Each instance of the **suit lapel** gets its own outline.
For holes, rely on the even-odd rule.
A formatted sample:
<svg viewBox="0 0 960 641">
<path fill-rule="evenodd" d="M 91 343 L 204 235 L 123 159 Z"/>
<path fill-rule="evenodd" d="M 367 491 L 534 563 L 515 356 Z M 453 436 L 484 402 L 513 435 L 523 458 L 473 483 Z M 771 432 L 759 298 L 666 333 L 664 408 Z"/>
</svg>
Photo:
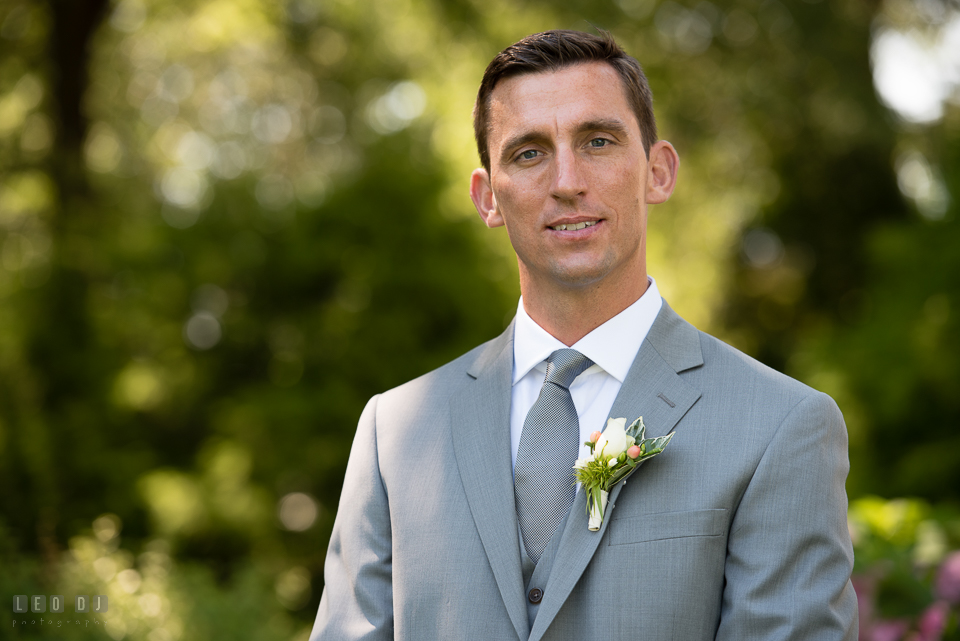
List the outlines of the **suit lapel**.
<svg viewBox="0 0 960 641">
<path fill-rule="evenodd" d="M 467 500 L 483 545 L 508 613 L 520 639 L 527 639 L 529 627 L 524 598 L 510 447 L 510 409 L 513 359 L 513 323 L 503 334 L 488 345 L 468 372 L 470 377 L 451 400 L 453 446 Z"/>
<path fill-rule="evenodd" d="M 628 423 L 640 416 L 644 417 L 648 437 L 660 436 L 672 431 L 679 421 L 700 397 L 700 392 L 681 379 L 679 372 L 703 365 L 698 331 L 679 317 L 664 301 L 660 312 L 643 343 L 612 407 L 609 417 L 625 417 Z M 619 483 L 611 492 L 600 531 L 590 532 L 587 527 L 585 492 L 578 492 L 565 527 L 540 608 L 529 639 L 537 641 L 542 637 L 579 580 L 593 556 L 610 522 L 613 510 L 624 483 Z M 632 483 L 642 483 L 642 467 L 626 481 Z M 659 463 L 666 464 L 670 452 L 669 446 L 661 456 L 666 457 Z"/>
</svg>

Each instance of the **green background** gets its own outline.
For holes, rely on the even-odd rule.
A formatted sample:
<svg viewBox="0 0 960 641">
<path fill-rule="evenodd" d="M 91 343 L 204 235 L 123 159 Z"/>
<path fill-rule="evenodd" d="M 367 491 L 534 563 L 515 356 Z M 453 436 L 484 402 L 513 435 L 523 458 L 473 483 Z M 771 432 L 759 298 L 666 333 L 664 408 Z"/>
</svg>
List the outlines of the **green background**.
<svg viewBox="0 0 960 641">
<path fill-rule="evenodd" d="M 676 195 L 650 213 L 649 267 L 666 299 L 685 318 L 764 362 L 834 396 L 845 414 L 850 436 L 852 518 L 860 570 L 891 587 L 879 601 L 884 616 L 914 616 L 930 602 L 933 567 L 960 542 L 955 510 L 960 494 L 960 220 L 960 100 L 946 101 L 942 118 L 922 125 L 905 121 L 879 101 L 870 69 L 871 37 L 886 27 L 935 41 L 957 3 L 853 0 L 580 1 L 436 0 L 122 0 L 3 0 L 0 9 L 0 580 L 3 594 L 111 594 L 107 639 L 304 639 L 320 598 L 323 560 L 356 421 L 367 398 L 435 367 L 502 331 L 517 305 L 516 264 L 504 232 L 483 228 L 468 198 L 468 175 L 477 162 L 469 113 L 483 67 L 499 49 L 528 33 L 550 28 L 607 29 L 643 64 L 653 88 L 660 133 L 675 145 L 683 161 Z M 50 638 L 28 626 L 14 638 Z"/>
</svg>

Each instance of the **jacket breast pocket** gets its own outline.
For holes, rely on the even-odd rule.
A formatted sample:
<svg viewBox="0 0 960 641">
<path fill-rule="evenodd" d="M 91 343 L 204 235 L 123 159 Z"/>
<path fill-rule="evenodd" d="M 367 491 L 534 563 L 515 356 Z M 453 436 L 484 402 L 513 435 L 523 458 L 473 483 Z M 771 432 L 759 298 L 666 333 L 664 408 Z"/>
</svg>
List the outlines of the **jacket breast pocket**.
<svg viewBox="0 0 960 641">
<path fill-rule="evenodd" d="M 614 517 L 609 526 L 607 534 L 608 545 L 616 545 L 692 537 L 710 537 L 722 535 L 727 527 L 727 508 L 658 513 L 618 518 Z"/>
</svg>

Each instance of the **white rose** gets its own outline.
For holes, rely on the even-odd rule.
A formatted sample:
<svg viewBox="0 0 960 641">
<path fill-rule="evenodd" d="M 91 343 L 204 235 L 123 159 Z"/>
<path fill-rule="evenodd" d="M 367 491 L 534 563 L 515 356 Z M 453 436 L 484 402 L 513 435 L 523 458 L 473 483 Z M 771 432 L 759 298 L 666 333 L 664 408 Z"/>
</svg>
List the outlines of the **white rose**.
<svg viewBox="0 0 960 641">
<path fill-rule="evenodd" d="M 595 445 L 594 451 L 596 455 L 601 455 L 605 459 L 618 456 L 627 449 L 627 437 L 625 430 L 626 418 L 609 419 L 606 427 Z"/>
</svg>

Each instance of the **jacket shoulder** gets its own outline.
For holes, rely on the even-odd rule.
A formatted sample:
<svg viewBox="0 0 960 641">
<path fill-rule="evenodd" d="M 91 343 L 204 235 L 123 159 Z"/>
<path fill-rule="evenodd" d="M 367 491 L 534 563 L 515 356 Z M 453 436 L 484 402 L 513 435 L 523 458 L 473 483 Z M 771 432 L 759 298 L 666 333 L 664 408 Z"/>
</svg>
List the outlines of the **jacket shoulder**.
<svg viewBox="0 0 960 641">
<path fill-rule="evenodd" d="M 831 397 L 791 377 L 764 364 L 734 347 L 702 331 L 698 331 L 704 364 L 701 376 L 705 386 L 721 390 L 732 398 L 746 399 L 763 404 L 772 403 L 784 409 L 791 408 L 805 401 L 836 408 L 836 404 Z"/>
<path fill-rule="evenodd" d="M 435 369 L 382 393 L 381 402 L 389 402 L 405 399 L 434 397 L 439 394 L 448 395 L 470 378 L 472 372 L 485 366 L 485 362 L 508 347 L 512 347 L 512 323 L 501 335 L 477 346 L 471 350 Z"/>
</svg>

